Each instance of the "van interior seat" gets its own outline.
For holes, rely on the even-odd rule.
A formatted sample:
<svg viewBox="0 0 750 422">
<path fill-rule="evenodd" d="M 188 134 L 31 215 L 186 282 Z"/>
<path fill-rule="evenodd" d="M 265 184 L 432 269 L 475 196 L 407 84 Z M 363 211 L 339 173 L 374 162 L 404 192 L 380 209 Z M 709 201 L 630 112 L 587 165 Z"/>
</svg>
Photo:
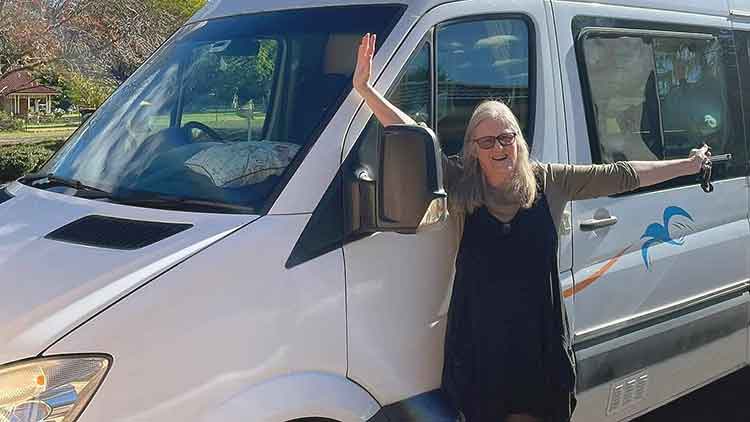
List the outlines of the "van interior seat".
<svg viewBox="0 0 750 422">
<path fill-rule="evenodd" d="M 315 129 L 339 96 L 343 88 L 350 83 L 356 63 L 356 52 L 361 36 L 357 34 L 330 34 L 325 44 L 325 53 L 319 69 L 313 69 L 312 74 L 302 80 L 295 89 L 296 104 L 303 109 L 294 114 L 300 117 L 294 128 L 294 133 L 291 137 L 294 142 L 302 145 L 306 144 Z"/>
</svg>

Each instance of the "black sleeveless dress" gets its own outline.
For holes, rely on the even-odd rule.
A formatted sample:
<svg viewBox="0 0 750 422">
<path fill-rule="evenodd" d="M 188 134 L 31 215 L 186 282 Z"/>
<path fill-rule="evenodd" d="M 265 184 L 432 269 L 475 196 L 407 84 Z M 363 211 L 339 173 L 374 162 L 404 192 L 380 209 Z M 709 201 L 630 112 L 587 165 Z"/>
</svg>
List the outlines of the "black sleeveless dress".
<svg viewBox="0 0 750 422">
<path fill-rule="evenodd" d="M 568 323 L 560 288 L 557 261 L 557 234 L 544 193 L 540 193 L 533 206 L 519 211 L 510 223 L 499 222 L 484 206 L 465 218 L 464 231 L 456 262 L 456 273 L 448 318 L 443 375 L 443 389 L 469 422 L 503 422 L 506 415 L 516 413 L 530 414 L 551 422 L 568 421 L 575 406 L 575 359 L 570 345 Z"/>
</svg>

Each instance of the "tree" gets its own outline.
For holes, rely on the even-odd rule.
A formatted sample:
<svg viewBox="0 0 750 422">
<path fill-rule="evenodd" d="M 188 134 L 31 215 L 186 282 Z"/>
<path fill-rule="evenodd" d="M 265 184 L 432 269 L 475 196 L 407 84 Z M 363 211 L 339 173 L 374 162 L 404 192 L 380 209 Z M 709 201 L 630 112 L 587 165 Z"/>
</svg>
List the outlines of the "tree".
<svg viewBox="0 0 750 422">
<path fill-rule="evenodd" d="M 64 78 L 65 88 L 70 101 L 80 107 L 87 108 L 98 108 L 109 96 L 113 91 L 115 87 L 94 79 L 83 76 L 79 74 L 71 73 Z"/>
<path fill-rule="evenodd" d="M 82 14 L 81 24 L 70 28 L 66 33 L 69 43 L 65 56 L 69 66 L 81 73 L 121 83 L 167 39 L 186 20 L 205 3 L 205 0 L 106 0 Z"/>
<path fill-rule="evenodd" d="M 185 97 L 190 97 L 194 107 L 208 107 L 220 105 L 226 106 L 233 103 L 235 98 L 241 106 L 251 100 L 256 103 L 268 101 L 266 97 L 270 90 L 277 52 L 277 42 L 273 40 L 259 40 L 257 55 L 227 55 L 208 53 L 208 47 L 203 48 L 198 52 L 199 56 L 189 68 L 189 73 L 185 78 Z M 195 93 L 201 93 L 202 98 L 194 98 Z M 209 93 L 204 87 L 212 87 Z"/>
<path fill-rule="evenodd" d="M 86 24 L 70 30 L 68 36 L 73 43 L 67 55 L 70 62 L 85 73 L 96 73 L 101 77 L 107 77 L 117 83 L 123 82 L 142 63 L 178 28 L 207 1 L 205 0 L 108 0 L 94 8 L 89 8 L 82 16 Z"/>
<path fill-rule="evenodd" d="M 35 72 L 40 81 L 46 85 L 57 87 L 60 93 L 55 99 L 55 108 L 68 109 L 73 105 L 83 108 L 98 108 L 109 96 L 117 88 L 113 83 L 90 77 L 77 73 L 71 72 L 48 66 L 41 68 Z"/>
<path fill-rule="evenodd" d="M 206 0 L 150 0 L 149 2 L 151 7 L 155 10 L 176 18 L 181 22 L 186 21 L 202 7 L 206 4 Z"/>
<path fill-rule="evenodd" d="M 194 12 L 204 4 L 206 0 L 0 0 L 0 79 L 18 71 L 35 69 L 40 66 L 52 63 L 83 74 L 113 81 L 122 81 Z"/>
<path fill-rule="evenodd" d="M 96 3 L 103 0 L 0 0 L 0 80 L 17 71 L 31 70 L 59 59 L 64 49 L 64 33 L 65 27 L 71 25 L 85 12 Z M 0 95 L 8 95 L 0 91 Z"/>
</svg>

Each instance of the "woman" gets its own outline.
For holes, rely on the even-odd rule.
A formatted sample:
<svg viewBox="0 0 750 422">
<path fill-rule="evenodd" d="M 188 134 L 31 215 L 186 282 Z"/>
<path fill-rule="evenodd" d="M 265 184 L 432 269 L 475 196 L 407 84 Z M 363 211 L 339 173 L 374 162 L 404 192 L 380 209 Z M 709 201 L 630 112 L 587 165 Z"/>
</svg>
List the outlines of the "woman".
<svg viewBox="0 0 750 422">
<path fill-rule="evenodd" d="M 579 166 L 530 162 L 528 147 L 516 118 L 507 106 L 498 101 L 485 101 L 476 108 L 466 129 L 461 163 L 443 158 L 444 176 L 452 215 L 458 220 L 461 236 L 446 334 L 443 388 L 469 422 L 505 422 L 568 421 L 575 406 L 575 367 L 564 303 L 561 298 L 557 262 L 557 231 L 565 205 L 570 200 L 609 195 L 655 184 L 675 177 L 697 173 L 710 156 L 707 146 L 692 151 L 687 159 L 647 162 L 619 162 L 614 164 Z M 383 125 L 416 123 L 411 118 L 388 101 L 370 85 L 371 64 L 375 45 L 375 35 L 366 34 L 360 44 L 353 85 Z"/>
</svg>

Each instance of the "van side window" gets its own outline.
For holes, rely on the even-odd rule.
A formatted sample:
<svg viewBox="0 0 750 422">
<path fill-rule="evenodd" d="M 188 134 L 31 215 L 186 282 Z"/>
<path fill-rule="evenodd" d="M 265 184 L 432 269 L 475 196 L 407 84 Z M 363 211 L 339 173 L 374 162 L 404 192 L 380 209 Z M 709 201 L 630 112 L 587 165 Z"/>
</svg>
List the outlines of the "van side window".
<svg viewBox="0 0 750 422">
<path fill-rule="evenodd" d="M 438 26 L 436 33 L 437 115 L 437 133 L 447 153 L 451 154 L 459 152 L 463 144 L 464 133 L 472 112 L 478 103 L 487 99 L 499 99 L 509 105 L 519 119 L 523 131 L 529 143 L 530 112 L 531 106 L 530 98 L 531 64 L 529 60 L 531 41 L 529 24 L 521 18 L 492 19 L 451 22 Z"/>
<path fill-rule="evenodd" d="M 430 47 L 429 42 L 425 42 L 415 55 L 411 58 L 402 74 L 400 79 L 393 90 L 389 93 L 388 98 L 392 103 L 411 117 L 418 123 L 424 123 L 430 126 L 432 121 L 431 104 L 431 88 Z"/>
<path fill-rule="evenodd" d="M 714 165 L 713 179 L 723 179 L 744 175 L 744 146 L 742 142 L 740 108 L 736 97 L 729 92 L 731 83 L 724 44 L 719 37 L 706 34 L 687 35 L 683 33 L 673 36 L 663 32 L 656 34 L 627 32 L 619 33 L 615 30 L 600 31 L 596 30 L 583 34 L 579 46 L 583 52 L 589 103 L 588 124 L 595 127 L 595 139 L 591 139 L 593 162 L 607 163 L 623 160 L 663 160 L 687 157 L 690 150 L 705 143 L 711 146 L 714 155 L 730 153 L 734 159 Z M 663 184 L 660 188 L 697 183 L 696 177 L 687 177 Z"/>
<path fill-rule="evenodd" d="M 585 40 L 584 45 L 591 100 L 594 106 L 594 113 L 602 162 L 612 162 L 622 160 L 638 160 L 643 161 L 658 160 L 662 154 L 662 142 L 655 86 L 654 55 L 652 45 L 639 37 L 598 38 L 592 37 Z"/>
<path fill-rule="evenodd" d="M 729 121 L 732 117 L 728 112 L 724 66 L 721 55 L 721 47 L 717 39 L 701 41 L 663 38 L 654 40 L 654 52 L 656 59 L 656 75 L 662 118 L 664 142 L 664 159 L 685 157 L 690 149 L 705 142 L 710 145 L 717 154 L 727 151 L 727 144 L 730 140 L 731 125 Z"/>
</svg>

